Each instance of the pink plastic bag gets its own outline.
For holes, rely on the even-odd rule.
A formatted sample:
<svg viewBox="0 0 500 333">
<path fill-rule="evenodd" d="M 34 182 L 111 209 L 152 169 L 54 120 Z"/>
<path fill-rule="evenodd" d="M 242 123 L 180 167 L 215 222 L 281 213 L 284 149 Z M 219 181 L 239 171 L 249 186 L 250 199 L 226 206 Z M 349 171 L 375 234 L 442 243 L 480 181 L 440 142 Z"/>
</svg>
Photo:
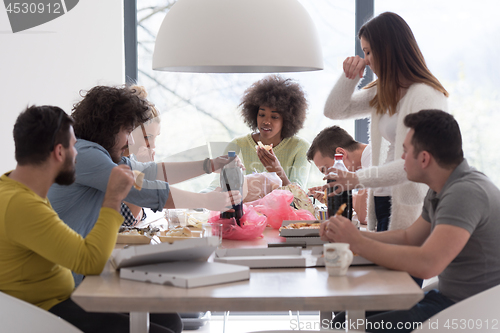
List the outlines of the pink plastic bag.
<svg viewBox="0 0 500 333">
<path fill-rule="evenodd" d="M 289 191 L 283 190 L 275 190 L 263 198 L 249 203 L 246 205 L 254 207 L 256 211 L 266 216 L 268 225 L 275 229 L 280 229 L 283 220 L 315 220 L 315 217 L 308 210 L 297 210 L 290 205 L 294 198 L 293 194 Z"/>
<path fill-rule="evenodd" d="M 222 223 L 222 239 L 239 240 L 248 240 L 263 237 L 262 233 L 267 225 L 267 219 L 265 215 L 260 214 L 251 206 L 243 205 L 244 214 L 240 221 L 241 226 L 238 226 L 234 218 L 228 219 L 224 219 L 220 218 L 220 212 L 211 212 L 208 222 L 211 223 Z"/>
</svg>

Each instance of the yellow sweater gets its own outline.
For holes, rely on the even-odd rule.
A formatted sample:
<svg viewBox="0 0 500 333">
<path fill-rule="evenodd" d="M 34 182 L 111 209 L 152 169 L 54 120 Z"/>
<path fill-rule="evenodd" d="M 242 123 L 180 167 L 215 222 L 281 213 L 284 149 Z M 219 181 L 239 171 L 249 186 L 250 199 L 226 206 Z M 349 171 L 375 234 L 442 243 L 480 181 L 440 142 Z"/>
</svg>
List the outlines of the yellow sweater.
<svg viewBox="0 0 500 333">
<path fill-rule="evenodd" d="M 114 247 L 119 227 L 123 221 L 123 217 L 116 211 L 110 208 L 102 208 L 97 223 L 85 239 L 66 225 L 52 208 L 48 200 L 40 197 L 24 185 L 9 178 L 7 173 L 0 177 L 0 291 L 23 300 L 47 310 L 59 303 L 69 298 L 74 288 L 74 281 L 70 270 L 83 274 L 100 274 Z"/>
</svg>

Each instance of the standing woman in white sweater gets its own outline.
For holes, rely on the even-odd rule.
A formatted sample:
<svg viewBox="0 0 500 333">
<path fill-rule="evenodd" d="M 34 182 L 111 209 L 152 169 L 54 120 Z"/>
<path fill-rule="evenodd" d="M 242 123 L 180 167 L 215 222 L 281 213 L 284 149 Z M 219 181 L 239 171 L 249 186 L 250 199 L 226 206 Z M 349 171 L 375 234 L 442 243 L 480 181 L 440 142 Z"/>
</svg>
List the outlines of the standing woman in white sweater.
<svg viewBox="0 0 500 333">
<path fill-rule="evenodd" d="M 403 229 L 412 224 L 420 214 L 424 196 L 427 191 L 427 186 L 408 181 L 401 156 L 403 152 L 402 146 L 407 130 L 402 122 L 406 115 L 425 109 L 438 109 L 447 111 L 447 99 L 448 93 L 436 78 L 430 72 L 409 26 L 398 14 L 385 12 L 372 19 L 363 25 L 357 34 L 365 57 L 348 57 L 343 64 L 343 73 L 333 88 L 327 100 L 324 111 L 325 116 L 334 119 L 361 118 L 370 117 L 370 141 L 372 149 L 372 167 L 360 170 L 354 173 L 341 174 L 332 169 L 330 175 L 325 178 L 336 180 L 331 184 L 340 185 L 345 189 L 352 188 L 356 186 L 369 188 L 368 217 L 368 229 L 377 231 Z M 363 89 L 356 89 L 367 65 L 378 77 Z"/>
</svg>

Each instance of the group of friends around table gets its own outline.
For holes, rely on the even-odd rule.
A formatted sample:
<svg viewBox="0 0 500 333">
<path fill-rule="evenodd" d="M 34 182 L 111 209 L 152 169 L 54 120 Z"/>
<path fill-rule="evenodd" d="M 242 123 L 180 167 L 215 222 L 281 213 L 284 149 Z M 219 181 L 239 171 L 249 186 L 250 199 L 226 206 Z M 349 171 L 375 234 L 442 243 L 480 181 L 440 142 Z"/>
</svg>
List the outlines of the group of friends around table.
<svg viewBox="0 0 500 333">
<path fill-rule="evenodd" d="M 361 232 L 343 217 L 333 217 L 321 224 L 320 235 L 325 241 L 349 243 L 353 251 L 381 266 L 407 272 L 414 277 L 422 279 L 439 276 L 439 288 L 427 293 L 422 301 L 409 310 L 367 314 L 367 320 L 373 322 L 423 321 L 449 306 L 500 283 L 500 223 L 500 191 L 486 176 L 468 165 L 463 156 L 461 133 L 457 122 L 447 111 L 447 91 L 429 71 L 409 26 L 397 14 L 386 12 L 368 21 L 358 34 L 365 57 L 348 57 L 343 64 L 343 73 L 334 86 L 325 104 L 324 115 L 332 119 L 370 117 L 370 146 L 357 142 L 346 132 L 337 126 L 326 128 L 309 144 L 295 135 L 303 126 L 308 105 L 300 84 L 277 75 L 267 76 L 247 89 L 240 104 L 243 118 L 253 132 L 232 142 L 238 149 L 247 174 L 256 171 L 276 172 L 283 184 L 296 183 L 305 186 L 311 160 L 333 183 L 311 189 L 311 194 L 332 185 L 348 189 L 362 187 L 355 205 L 361 220 L 366 218 L 369 231 Z M 239 191 L 196 193 L 182 191 L 170 185 L 220 169 L 231 160 L 226 156 L 184 163 L 154 163 L 155 136 L 159 134 L 159 114 L 140 87 L 117 87 L 97 86 L 86 92 L 74 107 L 70 116 L 56 106 L 30 106 L 18 116 L 14 129 L 16 168 L 0 177 L 0 290 L 56 314 L 86 332 L 128 332 L 129 318 L 125 313 L 87 313 L 69 298 L 85 275 L 100 274 L 114 247 L 119 227 L 128 213 L 128 224 L 136 223 L 144 206 L 158 211 L 167 208 L 200 208 L 221 211 L 231 206 L 231 197 L 238 202 L 243 198 Z M 151 332 L 182 332 L 182 322 L 177 314 L 151 314 Z M 363 89 L 356 89 L 368 65 L 378 77 Z M 341 153 L 350 172 L 338 172 L 331 167 L 335 153 Z M 146 174 L 142 190 L 134 189 L 134 169 Z M 258 140 L 273 149 L 255 148 Z M 334 320 L 345 320 L 341 312 Z"/>
</svg>

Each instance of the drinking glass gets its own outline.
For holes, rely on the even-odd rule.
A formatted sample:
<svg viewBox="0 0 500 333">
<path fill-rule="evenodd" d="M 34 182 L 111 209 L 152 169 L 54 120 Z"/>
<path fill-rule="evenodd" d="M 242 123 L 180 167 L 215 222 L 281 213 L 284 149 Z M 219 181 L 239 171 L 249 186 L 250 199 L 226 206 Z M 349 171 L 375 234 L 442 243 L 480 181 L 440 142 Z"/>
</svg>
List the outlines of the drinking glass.
<svg viewBox="0 0 500 333">
<path fill-rule="evenodd" d="M 203 236 L 205 237 L 209 237 L 213 236 L 218 238 L 218 245 L 220 245 L 222 241 L 222 224 L 220 223 L 207 223 L 203 225 Z"/>
</svg>

